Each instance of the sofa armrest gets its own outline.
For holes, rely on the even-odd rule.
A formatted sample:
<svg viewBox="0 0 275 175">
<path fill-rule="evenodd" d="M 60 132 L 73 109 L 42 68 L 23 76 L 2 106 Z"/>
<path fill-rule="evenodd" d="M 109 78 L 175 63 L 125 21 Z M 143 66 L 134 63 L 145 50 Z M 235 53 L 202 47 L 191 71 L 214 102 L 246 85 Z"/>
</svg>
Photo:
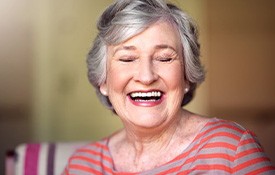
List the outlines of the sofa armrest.
<svg viewBox="0 0 275 175">
<path fill-rule="evenodd" d="M 65 142 L 63 143 L 36 143 L 22 144 L 16 147 L 15 152 L 13 158 L 6 158 L 6 175 L 60 175 L 65 167 L 66 164 L 69 158 L 78 147 L 84 146 L 88 142 Z M 12 167 L 14 167 L 13 169 L 12 171 Z"/>
</svg>

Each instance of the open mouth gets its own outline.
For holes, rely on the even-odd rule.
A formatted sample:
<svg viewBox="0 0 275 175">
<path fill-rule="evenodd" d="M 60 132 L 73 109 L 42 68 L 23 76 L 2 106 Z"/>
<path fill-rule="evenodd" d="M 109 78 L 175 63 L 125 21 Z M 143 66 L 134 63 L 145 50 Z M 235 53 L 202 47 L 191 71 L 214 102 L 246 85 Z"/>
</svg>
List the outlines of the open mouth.
<svg viewBox="0 0 275 175">
<path fill-rule="evenodd" d="M 131 99 L 136 102 L 155 102 L 161 100 L 163 93 L 160 91 L 152 91 L 150 92 L 133 92 L 129 94 Z"/>
</svg>

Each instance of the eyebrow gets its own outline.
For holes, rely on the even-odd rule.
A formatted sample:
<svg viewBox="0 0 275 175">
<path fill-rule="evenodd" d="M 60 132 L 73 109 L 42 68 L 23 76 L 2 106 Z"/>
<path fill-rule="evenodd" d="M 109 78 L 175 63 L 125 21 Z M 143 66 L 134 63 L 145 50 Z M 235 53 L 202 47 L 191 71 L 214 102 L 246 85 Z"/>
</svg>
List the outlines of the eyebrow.
<svg viewBox="0 0 275 175">
<path fill-rule="evenodd" d="M 165 44 L 158 44 L 160 45 L 156 45 L 154 48 L 158 50 L 166 49 L 170 49 L 174 51 L 176 51 L 176 49 L 169 45 Z M 131 50 L 129 51 L 133 50 L 137 50 L 138 49 L 134 46 L 123 46 L 116 48 L 114 52 L 115 55 L 118 51 L 123 50 Z"/>
<path fill-rule="evenodd" d="M 163 49 L 173 49 L 171 50 L 176 51 L 176 49 L 169 45 L 165 44 L 159 44 L 161 45 L 156 45 L 155 48 L 160 50 Z"/>
<path fill-rule="evenodd" d="M 121 50 L 136 50 L 136 47 L 134 46 L 121 46 L 123 47 L 119 47 L 115 49 L 114 54 L 115 56 L 116 52 L 117 52 Z"/>
</svg>

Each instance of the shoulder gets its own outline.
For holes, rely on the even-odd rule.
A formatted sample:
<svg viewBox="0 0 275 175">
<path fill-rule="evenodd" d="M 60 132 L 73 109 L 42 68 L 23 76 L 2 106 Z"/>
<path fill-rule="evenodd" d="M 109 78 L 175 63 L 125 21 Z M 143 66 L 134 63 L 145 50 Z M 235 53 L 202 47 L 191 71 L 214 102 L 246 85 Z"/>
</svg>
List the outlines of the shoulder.
<svg viewBox="0 0 275 175">
<path fill-rule="evenodd" d="M 226 138 L 230 138 L 237 141 L 241 140 L 241 139 L 243 136 L 248 134 L 249 135 L 255 136 L 255 134 L 249 130 L 245 128 L 239 124 L 231 121 L 221 119 L 213 118 L 208 121 L 202 130 L 200 134 L 205 137 L 213 138 L 214 137 Z"/>
<path fill-rule="evenodd" d="M 235 122 L 227 120 L 225 120 L 217 118 L 209 118 L 197 115 L 193 115 L 191 125 L 189 124 L 188 126 L 193 129 L 196 136 L 195 140 L 204 138 L 203 139 L 205 140 L 214 139 L 222 140 L 223 139 L 229 138 L 237 141 L 240 140 L 243 135 L 247 133 L 254 135 L 254 134 L 239 124 Z"/>
<path fill-rule="evenodd" d="M 227 130 L 227 129 L 231 130 L 231 129 L 241 132 L 247 131 L 245 130 L 248 130 L 239 124 L 235 122 L 227 120 L 216 118 L 212 118 L 210 119 L 209 119 L 205 126 L 206 127 L 210 128 L 223 129 Z"/>
<path fill-rule="evenodd" d="M 245 128 L 239 124 L 234 122 L 215 118 L 213 118 L 208 121 L 202 129 L 200 133 L 198 135 L 196 139 L 196 143 L 200 144 L 200 146 L 210 148 L 218 148 L 219 150 L 224 149 L 222 150 L 227 150 L 226 152 L 230 151 L 234 155 L 240 146 L 245 144 L 246 142 L 246 146 L 257 145 L 261 147 L 259 143 L 257 138 L 253 132 Z"/>
<path fill-rule="evenodd" d="M 223 153 L 231 156 L 231 160 L 235 160 L 235 163 L 241 161 L 247 161 L 251 159 L 260 158 L 264 157 L 267 161 L 268 159 L 256 135 L 251 131 L 245 128 L 239 124 L 234 122 L 220 119 L 213 118 L 205 126 L 198 137 L 197 142 L 200 146 L 200 147 L 209 152 L 219 153 Z"/>
<path fill-rule="evenodd" d="M 270 174 L 271 172 L 274 173 L 274 168 L 271 163 L 264 151 L 257 138 L 254 133 L 240 125 L 234 122 L 229 121 L 215 118 L 216 119 L 210 119 L 204 127 L 198 136 L 196 140 L 197 153 L 197 157 L 201 157 L 201 159 L 206 160 L 208 164 L 221 164 L 227 167 L 228 171 L 232 173 L 241 174 L 246 174 L 250 172 L 252 174 L 256 174 L 260 172 Z M 204 158 L 207 157 L 207 159 Z"/>
</svg>

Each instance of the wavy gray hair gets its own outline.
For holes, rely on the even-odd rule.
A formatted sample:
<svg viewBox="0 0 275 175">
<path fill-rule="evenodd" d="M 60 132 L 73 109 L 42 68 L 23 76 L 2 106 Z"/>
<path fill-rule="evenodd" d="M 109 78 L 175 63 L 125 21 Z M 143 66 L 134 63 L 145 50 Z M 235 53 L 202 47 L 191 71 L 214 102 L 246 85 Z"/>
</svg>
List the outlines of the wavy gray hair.
<svg viewBox="0 0 275 175">
<path fill-rule="evenodd" d="M 97 26 L 99 32 L 94 41 L 93 46 L 89 52 L 87 57 L 88 75 L 89 80 L 96 89 L 96 93 L 103 104 L 115 112 L 109 100 L 108 96 L 104 96 L 100 91 L 100 87 L 106 80 L 107 47 L 110 45 L 116 45 L 140 33 L 153 24 L 161 20 L 164 20 L 170 22 L 174 25 L 180 34 L 183 50 L 185 78 L 189 83 L 190 87 L 189 91 L 186 93 L 182 102 L 182 106 L 188 104 L 192 99 L 197 86 L 199 84 L 205 79 L 205 73 L 200 61 L 200 45 L 198 42 L 198 32 L 195 24 L 187 14 L 174 5 L 165 2 L 165 0 L 117 0 L 105 10 L 98 21 Z"/>
</svg>

